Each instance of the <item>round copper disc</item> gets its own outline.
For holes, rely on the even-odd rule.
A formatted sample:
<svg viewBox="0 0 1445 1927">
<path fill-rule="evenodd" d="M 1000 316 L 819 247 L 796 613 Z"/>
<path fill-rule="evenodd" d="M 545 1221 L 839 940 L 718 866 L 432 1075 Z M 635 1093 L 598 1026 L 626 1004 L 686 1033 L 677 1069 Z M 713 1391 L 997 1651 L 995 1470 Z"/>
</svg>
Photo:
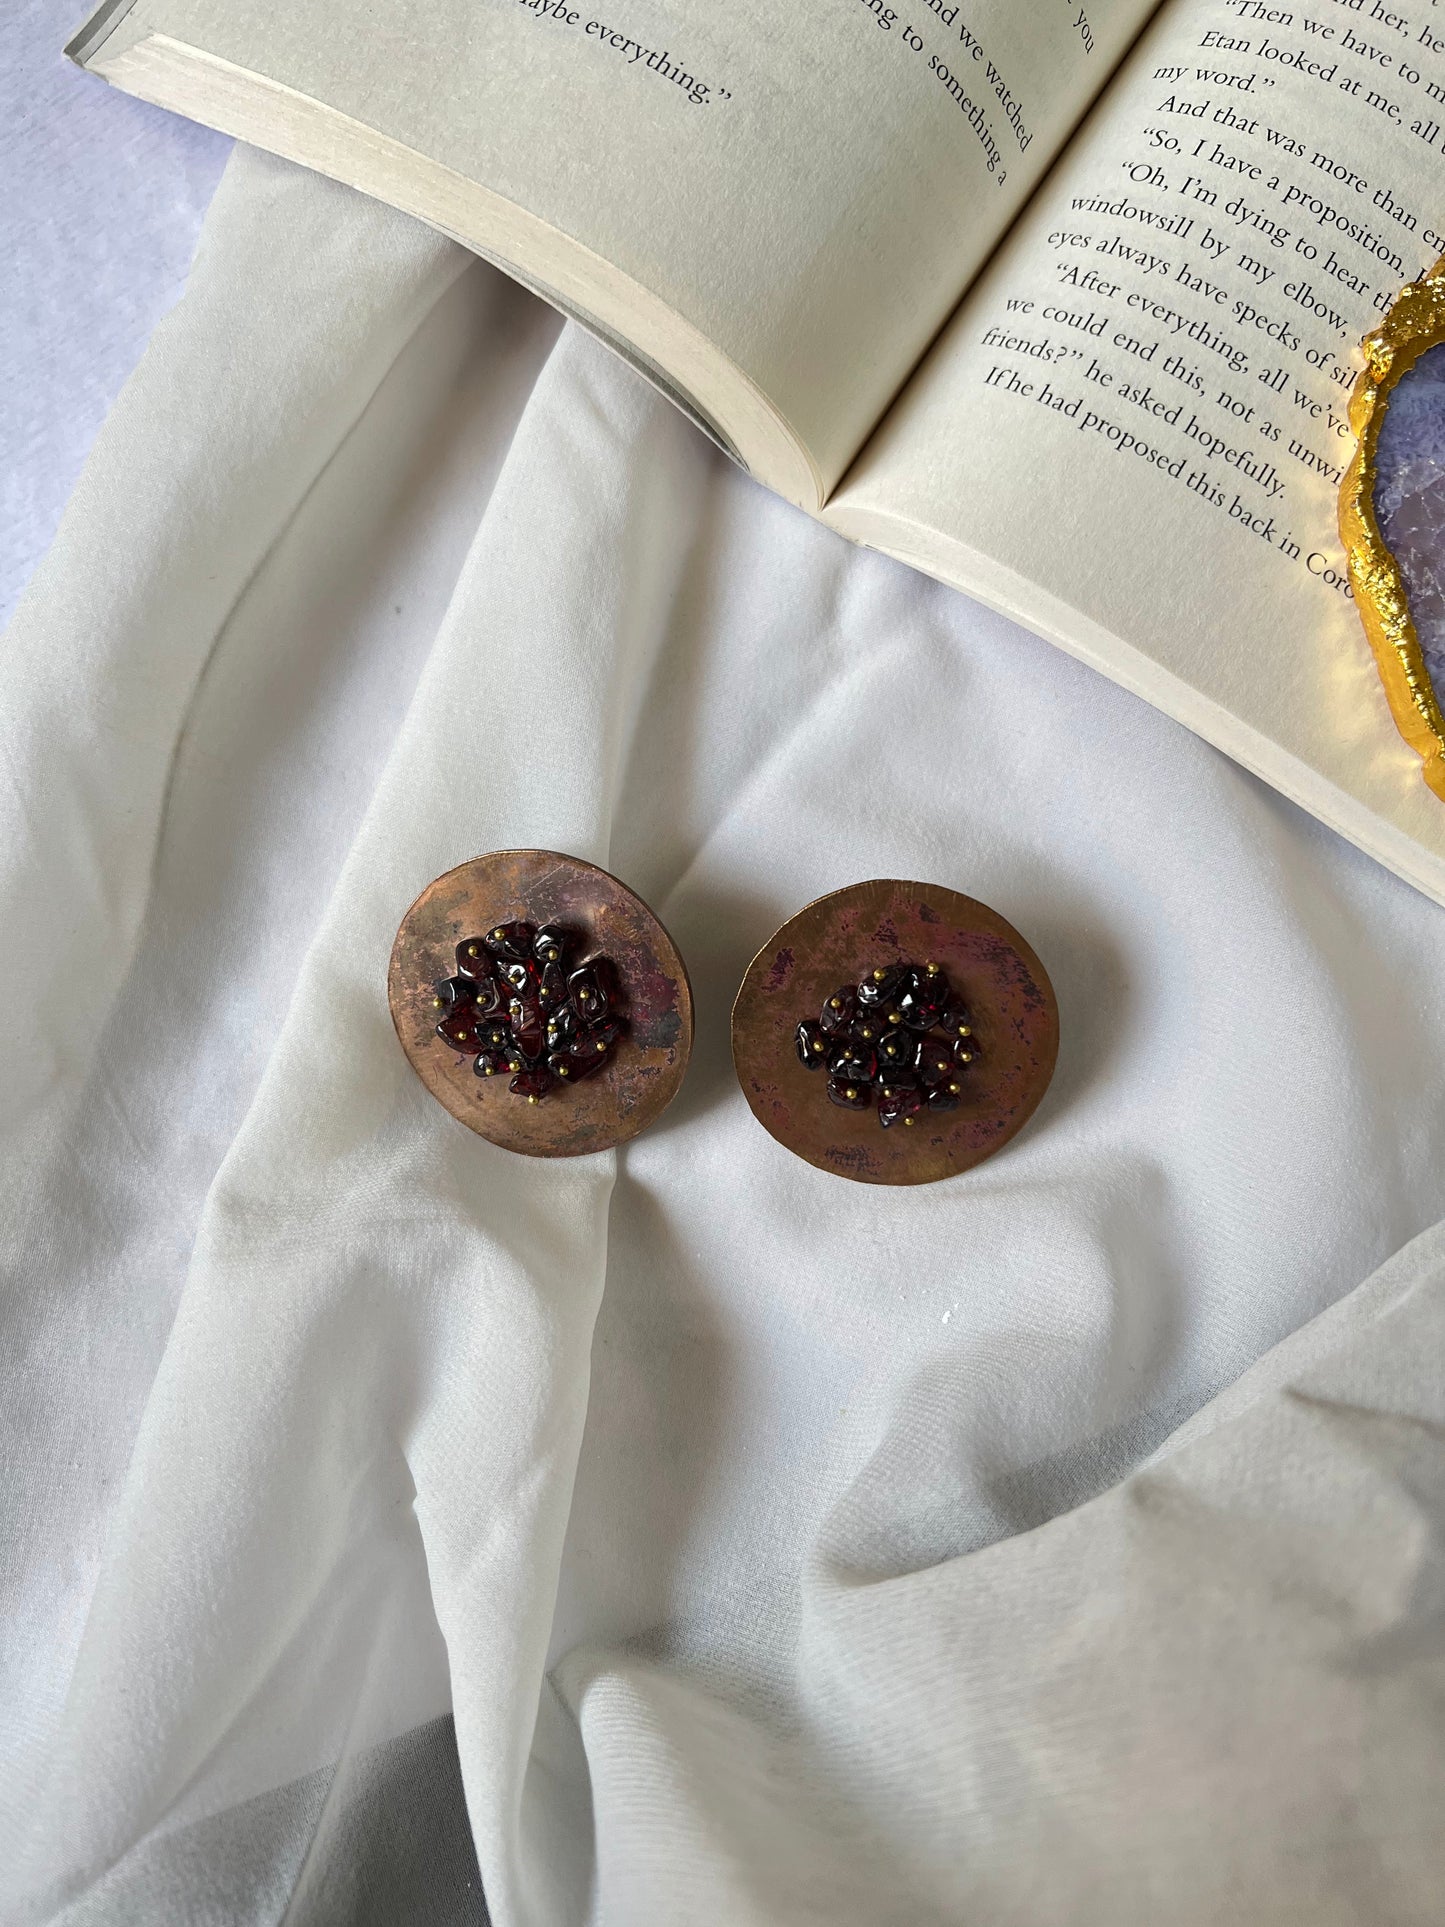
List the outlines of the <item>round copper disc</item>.
<svg viewBox="0 0 1445 1927">
<path fill-rule="evenodd" d="M 422 1082 L 456 1119 L 499 1146 L 528 1156 L 563 1157 L 605 1150 L 634 1138 L 660 1116 L 682 1083 L 694 1034 L 691 990 L 682 958 L 662 925 L 640 898 L 610 874 L 571 856 L 538 850 L 512 850 L 481 856 L 438 877 L 416 900 L 398 928 L 389 970 L 389 1003 L 401 1045 Z M 511 919 L 566 926 L 580 938 L 576 961 L 596 953 L 608 958 L 617 981 L 627 1028 L 603 1070 L 574 1085 L 560 1085 L 535 1105 L 510 1091 L 507 1076 L 479 1077 L 467 1057 L 436 1033 L 435 984 L 454 974 L 456 945 Z"/>
<path fill-rule="evenodd" d="M 876 879 L 854 885 L 816 900 L 783 925 L 750 963 L 733 1010 L 733 1060 L 744 1093 L 758 1121 L 786 1148 L 822 1170 L 865 1183 L 924 1184 L 966 1170 L 992 1155 L 1022 1128 L 1041 1100 L 1053 1074 L 1058 1044 L 1057 1002 L 1047 974 L 1031 947 L 1005 919 L 983 904 L 942 886 Z M 936 962 L 970 1012 L 977 1056 L 962 1074 L 959 1108 L 948 1112 L 920 1111 L 911 1126 L 882 1127 L 876 1109 L 849 1111 L 828 1100 L 826 1071 L 806 1069 L 798 1059 L 794 1036 L 802 1019 L 817 1019 L 825 1000 L 880 967 Z"/>
</svg>

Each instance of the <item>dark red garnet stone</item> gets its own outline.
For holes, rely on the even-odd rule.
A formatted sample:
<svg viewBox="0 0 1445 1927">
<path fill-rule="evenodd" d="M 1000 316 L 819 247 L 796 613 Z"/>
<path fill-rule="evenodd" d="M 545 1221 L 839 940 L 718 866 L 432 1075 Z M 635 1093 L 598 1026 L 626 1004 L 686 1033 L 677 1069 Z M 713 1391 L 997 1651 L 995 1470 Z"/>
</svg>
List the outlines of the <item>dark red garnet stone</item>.
<svg viewBox="0 0 1445 1927">
<path fill-rule="evenodd" d="M 510 1091 L 536 1104 L 564 1083 L 576 1083 L 605 1067 L 626 1029 L 615 975 L 606 957 L 593 956 L 569 968 L 569 956 L 578 945 L 576 934 L 555 924 L 538 928 L 525 920 L 498 924 L 479 937 L 465 940 L 456 947 L 457 974 L 436 984 L 435 1005 L 442 1013 L 436 1033 L 456 1049 L 472 1056 L 479 1077 L 511 1073 Z"/>
<path fill-rule="evenodd" d="M 845 985 L 825 1001 L 819 1018 L 802 1020 L 794 1036 L 799 1059 L 808 1070 L 826 1070 L 828 1099 L 842 1108 L 863 1111 L 876 1107 L 880 1126 L 911 1125 L 924 1110 L 939 1112 L 956 1109 L 963 1091 L 963 1076 L 978 1054 L 968 1009 L 953 993 L 943 969 L 931 962 L 920 966 L 908 963 L 877 969 L 854 985 Z"/>
</svg>

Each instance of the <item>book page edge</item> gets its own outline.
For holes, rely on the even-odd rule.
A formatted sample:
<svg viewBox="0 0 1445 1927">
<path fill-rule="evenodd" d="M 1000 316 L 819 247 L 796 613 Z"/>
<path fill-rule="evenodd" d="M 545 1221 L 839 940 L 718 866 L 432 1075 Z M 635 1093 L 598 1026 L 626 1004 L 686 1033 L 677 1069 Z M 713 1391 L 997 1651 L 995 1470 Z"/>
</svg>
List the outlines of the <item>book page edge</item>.
<svg viewBox="0 0 1445 1927">
<path fill-rule="evenodd" d="M 1445 855 L 1437 855 L 1321 771 L 1133 645 L 1026 578 L 957 542 L 940 540 L 936 548 L 918 539 L 925 531 L 873 511 L 850 509 L 840 504 L 824 510 L 819 520 L 851 541 L 884 554 L 996 610 L 1166 714 L 1433 901 L 1445 908 Z M 1411 759 L 1411 780 L 1419 780 Z"/>
<path fill-rule="evenodd" d="M 103 4 L 90 16 L 65 45 L 63 51 L 65 57 L 84 69 L 95 54 L 136 4 L 136 0 L 103 0 Z"/>
<path fill-rule="evenodd" d="M 821 473 L 790 424 L 746 372 L 676 307 L 572 236 L 495 191 L 294 89 L 161 33 L 141 31 L 109 53 L 104 47 L 136 0 L 120 0 L 114 15 L 102 8 L 72 45 L 84 47 L 79 62 L 124 92 L 192 118 L 327 177 L 422 221 L 500 268 L 573 317 L 634 365 L 756 478 L 805 512 L 816 513 L 824 497 Z"/>
</svg>

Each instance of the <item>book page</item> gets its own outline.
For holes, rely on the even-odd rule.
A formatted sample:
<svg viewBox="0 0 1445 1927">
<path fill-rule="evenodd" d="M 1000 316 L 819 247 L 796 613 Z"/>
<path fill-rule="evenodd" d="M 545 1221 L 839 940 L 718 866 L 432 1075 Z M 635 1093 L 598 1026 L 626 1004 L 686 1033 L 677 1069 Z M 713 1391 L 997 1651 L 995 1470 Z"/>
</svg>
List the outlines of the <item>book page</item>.
<svg viewBox="0 0 1445 1927">
<path fill-rule="evenodd" d="M 1426 0 L 1169 0 L 845 481 L 824 519 L 995 602 L 1172 712 L 1435 894 L 1445 899 L 1445 808 L 1424 789 L 1416 759 L 1397 736 L 1352 602 L 1336 527 L 1337 488 L 1352 445 L 1346 410 L 1363 336 L 1403 284 L 1445 249 L 1445 12 Z"/>
<path fill-rule="evenodd" d="M 668 374 L 681 352 L 656 315 L 666 309 L 722 357 L 806 453 L 802 473 L 781 473 L 744 406 L 707 392 L 708 369 L 687 368 L 679 381 L 762 478 L 813 508 L 846 466 L 1157 2 L 1140 0 L 729 0 L 397 0 L 363 11 L 322 0 L 123 0 L 75 42 L 76 57 L 124 86 L 302 160 L 420 213 L 571 300 Z M 314 101 L 333 117 L 324 139 L 305 116 Z M 616 290 L 619 278 L 637 291 L 630 309 Z"/>
</svg>

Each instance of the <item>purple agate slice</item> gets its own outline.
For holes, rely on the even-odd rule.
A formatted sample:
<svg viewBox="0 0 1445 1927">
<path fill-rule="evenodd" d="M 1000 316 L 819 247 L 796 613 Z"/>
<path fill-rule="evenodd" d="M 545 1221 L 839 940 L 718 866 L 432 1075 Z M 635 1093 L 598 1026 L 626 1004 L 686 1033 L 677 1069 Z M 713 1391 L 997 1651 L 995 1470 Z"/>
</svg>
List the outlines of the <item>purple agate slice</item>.
<svg viewBox="0 0 1445 1927">
<path fill-rule="evenodd" d="M 1445 346 L 1445 342 L 1428 349 L 1390 389 L 1377 443 L 1374 509 L 1381 533 L 1401 572 L 1411 615 L 1435 692 L 1445 698 Z"/>
</svg>

